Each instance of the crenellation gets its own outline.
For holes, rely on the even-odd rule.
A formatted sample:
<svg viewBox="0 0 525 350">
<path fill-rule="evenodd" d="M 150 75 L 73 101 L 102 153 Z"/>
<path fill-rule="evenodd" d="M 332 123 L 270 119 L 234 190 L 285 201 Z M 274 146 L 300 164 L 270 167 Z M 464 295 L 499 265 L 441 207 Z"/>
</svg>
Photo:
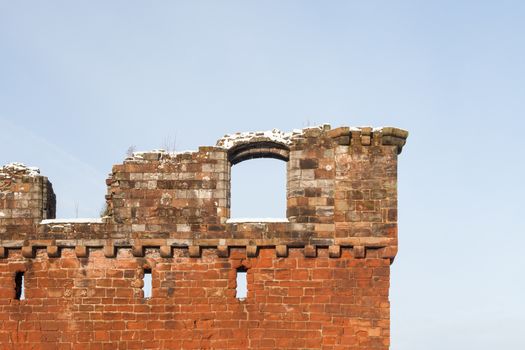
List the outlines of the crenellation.
<svg viewBox="0 0 525 350">
<path fill-rule="evenodd" d="M 113 167 L 107 179 L 106 210 L 102 219 L 55 219 L 55 197 L 51 183 L 38 170 L 15 163 L 0 168 L 0 281 L 0 348 L 75 348 L 266 349 L 283 348 L 385 350 L 389 348 L 390 306 L 388 298 L 390 266 L 397 254 L 397 159 L 409 133 L 398 128 L 344 127 L 332 128 L 326 124 L 289 132 L 276 130 L 225 135 L 215 146 L 201 146 L 196 151 L 172 152 L 161 150 L 137 152 Z M 255 158 L 273 158 L 287 162 L 286 219 L 251 219 L 230 218 L 231 166 Z M 237 275 L 240 266 L 247 272 L 247 298 L 236 299 Z M 16 299 L 16 273 L 24 273 L 25 300 Z M 144 298 L 145 270 L 151 270 L 152 297 Z"/>
</svg>

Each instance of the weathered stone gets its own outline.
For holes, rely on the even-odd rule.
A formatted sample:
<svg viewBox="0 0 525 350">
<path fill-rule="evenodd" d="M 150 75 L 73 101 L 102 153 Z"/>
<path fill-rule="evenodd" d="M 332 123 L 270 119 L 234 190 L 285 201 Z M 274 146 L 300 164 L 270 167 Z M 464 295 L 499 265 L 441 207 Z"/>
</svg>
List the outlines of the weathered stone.
<svg viewBox="0 0 525 350">
<path fill-rule="evenodd" d="M 110 244 L 106 245 L 105 245 L 103 249 L 104 253 L 104 256 L 107 258 L 114 258 L 116 255 L 116 250 L 114 245 L 108 245 Z"/>
<path fill-rule="evenodd" d="M 283 258 L 288 256 L 288 249 L 287 245 L 277 245 L 276 248 L 276 256 L 279 257 Z"/>
<path fill-rule="evenodd" d="M 317 247 L 314 245 L 306 245 L 304 248 L 304 253 L 305 257 L 310 258 L 315 258 L 317 255 Z"/>
<path fill-rule="evenodd" d="M 80 258 L 84 258 L 88 257 L 88 250 L 87 246 L 75 246 L 75 253 L 76 257 Z"/>
<path fill-rule="evenodd" d="M 23 246 L 22 249 L 22 256 L 26 258 L 34 258 L 35 256 L 35 250 L 33 246 Z"/>
<path fill-rule="evenodd" d="M 160 246 L 160 256 L 164 258 L 170 258 L 173 256 L 172 247 L 170 246 Z"/>
<path fill-rule="evenodd" d="M 193 152 L 173 153 L 158 151 L 135 153 L 113 167 L 107 179 L 106 208 L 102 219 L 54 220 L 55 200 L 51 183 L 35 169 L 13 164 L 0 168 L 0 280 L 0 314 L 5 316 L 3 340 L 8 348 L 21 344 L 28 348 L 100 348 L 110 344 L 115 348 L 257 348 L 318 349 L 336 346 L 352 350 L 387 350 L 389 345 L 389 267 L 397 253 L 397 155 L 407 140 L 408 132 L 393 128 L 332 128 L 325 125 L 287 133 L 276 131 L 226 135 L 214 146 L 204 146 Z M 276 158 L 287 162 L 286 220 L 242 222 L 230 219 L 231 167 L 245 160 L 260 157 Z M 237 300 L 235 288 L 245 272 L 248 295 Z M 19 302 L 14 287 L 25 281 L 27 302 Z"/>
<path fill-rule="evenodd" d="M 329 257 L 332 258 L 339 258 L 341 255 L 341 247 L 338 245 L 333 245 L 329 246 Z"/>
<path fill-rule="evenodd" d="M 353 253 L 355 258 L 365 258 L 366 252 L 366 250 L 364 246 L 354 246 L 353 249 Z"/>
<path fill-rule="evenodd" d="M 202 255 L 201 254 L 200 246 L 197 246 L 193 245 L 188 247 L 189 251 L 189 256 L 193 258 L 198 258 Z"/>
<path fill-rule="evenodd" d="M 221 245 L 217 246 L 217 253 L 218 257 L 225 258 L 229 257 L 229 247 L 225 245 Z"/>
<path fill-rule="evenodd" d="M 256 245 L 248 245 L 250 246 L 246 246 L 246 249 L 247 257 L 255 257 L 257 256 L 258 248 Z"/>
<path fill-rule="evenodd" d="M 60 255 L 60 250 L 58 246 L 54 245 L 50 245 L 46 247 L 46 250 L 48 257 L 53 258 L 59 257 Z"/>
<path fill-rule="evenodd" d="M 144 255 L 144 247 L 142 244 L 138 244 L 136 243 L 132 248 L 132 255 L 136 257 L 143 257 Z"/>
</svg>

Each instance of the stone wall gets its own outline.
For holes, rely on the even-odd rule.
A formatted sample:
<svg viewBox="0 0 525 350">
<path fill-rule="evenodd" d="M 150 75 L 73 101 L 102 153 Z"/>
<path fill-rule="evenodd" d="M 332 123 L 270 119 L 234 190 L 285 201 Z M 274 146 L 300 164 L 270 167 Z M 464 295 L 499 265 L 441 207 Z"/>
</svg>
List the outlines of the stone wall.
<svg viewBox="0 0 525 350">
<path fill-rule="evenodd" d="M 389 267 L 397 252 L 397 158 L 408 135 L 405 131 L 393 128 L 331 128 L 326 125 L 287 133 L 276 131 L 227 135 L 211 147 L 200 147 L 198 151 L 176 154 L 159 151 L 137 153 L 114 167 L 107 181 L 107 216 L 90 220 L 54 220 L 54 197 L 50 183 L 33 169 L 10 165 L 0 170 L 0 349 L 129 349 L 152 348 L 179 349 L 389 349 Z M 230 168 L 239 162 L 259 157 L 270 157 L 287 161 L 287 222 L 238 222 L 229 220 Z M 247 270 L 248 294 L 246 299 L 236 299 L 236 275 L 239 268 Z M 152 273 L 152 298 L 143 298 L 144 270 Z M 25 300 L 17 299 L 15 278 L 24 275 Z"/>
<path fill-rule="evenodd" d="M 47 177 L 41 176 L 38 169 L 27 167 L 19 163 L 12 163 L 0 168 L 0 238 L 15 238 L 20 239 L 33 232 L 35 227 L 44 219 L 55 218 L 55 197 L 52 186 Z"/>
</svg>

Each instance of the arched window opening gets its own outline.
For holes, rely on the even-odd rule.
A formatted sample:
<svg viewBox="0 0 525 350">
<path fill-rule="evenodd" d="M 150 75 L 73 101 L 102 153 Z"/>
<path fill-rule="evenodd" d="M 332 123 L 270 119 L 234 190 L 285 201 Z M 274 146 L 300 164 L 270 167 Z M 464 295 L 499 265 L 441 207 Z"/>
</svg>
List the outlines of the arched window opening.
<svg viewBox="0 0 525 350">
<path fill-rule="evenodd" d="M 260 158 L 244 161 L 232 166 L 231 173 L 230 222 L 269 221 L 286 221 L 286 167 L 287 163 L 281 160 L 264 158 Z"/>
</svg>

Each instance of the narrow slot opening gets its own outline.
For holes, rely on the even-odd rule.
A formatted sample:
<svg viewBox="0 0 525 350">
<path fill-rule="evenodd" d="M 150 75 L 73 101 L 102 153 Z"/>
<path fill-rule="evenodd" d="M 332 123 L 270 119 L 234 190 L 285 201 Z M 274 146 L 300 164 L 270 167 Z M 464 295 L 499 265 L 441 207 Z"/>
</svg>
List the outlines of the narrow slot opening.
<svg viewBox="0 0 525 350">
<path fill-rule="evenodd" d="M 244 267 L 239 267 L 236 272 L 236 298 L 241 300 L 245 300 L 247 296 L 247 269 Z"/>
<path fill-rule="evenodd" d="M 143 288 L 142 287 L 143 291 L 144 298 L 148 299 L 152 297 L 152 276 L 151 269 L 144 269 L 144 274 L 143 283 L 144 281 Z"/>
<path fill-rule="evenodd" d="M 24 272 L 20 271 L 16 273 L 15 278 L 15 299 L 20 300 L 25 300 L 25 295 L 24 276 Z"/>
</svg>

